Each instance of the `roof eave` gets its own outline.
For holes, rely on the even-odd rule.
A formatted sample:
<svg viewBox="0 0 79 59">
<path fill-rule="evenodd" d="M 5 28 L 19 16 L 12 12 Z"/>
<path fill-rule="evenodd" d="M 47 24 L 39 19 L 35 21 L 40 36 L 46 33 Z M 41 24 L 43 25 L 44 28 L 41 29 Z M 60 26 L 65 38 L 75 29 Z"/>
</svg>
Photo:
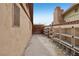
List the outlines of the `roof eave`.
<svg viewBox="0 0 79 59">
<path fill-rule="evenodd" d="M 75 3 L 77 4 L 72 5 L 69 9 L 64 12 L 63 15 L 64 16 L 69 12 L 75 8 L 75 7 L 79 5 L 79 3 Z"/>
</svg>

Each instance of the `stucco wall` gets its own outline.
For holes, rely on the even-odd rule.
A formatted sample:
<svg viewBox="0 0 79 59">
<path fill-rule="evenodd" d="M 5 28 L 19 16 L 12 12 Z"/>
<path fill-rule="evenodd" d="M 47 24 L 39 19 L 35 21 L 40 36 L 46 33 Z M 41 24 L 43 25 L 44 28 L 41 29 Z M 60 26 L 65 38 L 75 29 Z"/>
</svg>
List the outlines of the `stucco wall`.
<svg viewBox="0 0 79 59">
<path fill-rule="evenodd" d="M 24 51 L 24 50 L 28 43 L 31 38 L 32 32 L 32 25 L 29 19 L 26 15 L 22 8 L 21 8 L 19 4 L 16 4 L 19 6 L 20 10 L 20 27 L 15 27 L 11 26 L 13 25 L 13 19 L 14 21 L 13 16 L 13 4 L 0 4 L 0 55 L 22 55 Z"/>
<path fill-rule="evenodd" d="M 54 14 L 54 20 L 53 24 L 60 24 L 64 23 L 64 21 L 62 15 L 63 11 L 60 7 L 56 7 Z"/>
</svg>

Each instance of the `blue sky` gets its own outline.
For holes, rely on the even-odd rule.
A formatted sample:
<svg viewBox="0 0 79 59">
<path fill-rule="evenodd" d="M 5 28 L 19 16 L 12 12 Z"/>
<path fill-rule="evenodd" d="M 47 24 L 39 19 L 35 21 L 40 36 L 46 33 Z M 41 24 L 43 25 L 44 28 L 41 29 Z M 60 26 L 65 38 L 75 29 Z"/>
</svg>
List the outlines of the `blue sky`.
<svg viewBox="0 0 79 59">
<path fill-rule="evenodd" d="M 48 25 L 52 23 L 53 21 L 53 14 L 56 7 L 59 6 L 63 9 L 64 9 L 64 11 L 68 9 L 72 4 L 68 3 L 34 3 L 34 13 L 33 17 L 34 21 L 33 20 L 34 24 L 43 24 Z"/>
</svg>

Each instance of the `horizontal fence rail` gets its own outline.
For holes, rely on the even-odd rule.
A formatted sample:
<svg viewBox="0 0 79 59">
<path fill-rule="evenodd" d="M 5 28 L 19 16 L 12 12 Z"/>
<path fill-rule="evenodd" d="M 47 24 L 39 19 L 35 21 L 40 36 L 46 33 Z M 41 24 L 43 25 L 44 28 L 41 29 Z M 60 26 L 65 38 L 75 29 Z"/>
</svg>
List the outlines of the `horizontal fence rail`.
<svg viewBox="0 0 79 59">
<path fill-rule="evenodd" d="M 65 46 L 78 53 L 79 53 L 79 23 L 78 25 L 79 21 L 75 21 L 75 24 L 74 22 L 66 23 L 62 25 L 63 24 L 57 25 L 53 25 L 52 30 L 52 37 L 51 35 L 52 40 L 53 40 Z M 71 23 L 71 24 L 70 25 L 70 23 Z"/>
</svg>

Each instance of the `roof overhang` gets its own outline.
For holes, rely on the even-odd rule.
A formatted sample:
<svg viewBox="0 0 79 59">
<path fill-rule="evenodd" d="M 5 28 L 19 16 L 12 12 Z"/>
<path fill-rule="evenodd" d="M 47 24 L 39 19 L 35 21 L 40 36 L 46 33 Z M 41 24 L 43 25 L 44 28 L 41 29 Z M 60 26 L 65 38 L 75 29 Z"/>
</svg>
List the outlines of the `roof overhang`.
<svg viewBox="0 0 79 59">
<path fill-rule="evenodd" d="M 70 12 L 72 10 L 79 6 L 79 3 L 76 3 L 74 4 L 67 10 L 63 13 L 63 17 L 64 16 Z"/>
</svg>

